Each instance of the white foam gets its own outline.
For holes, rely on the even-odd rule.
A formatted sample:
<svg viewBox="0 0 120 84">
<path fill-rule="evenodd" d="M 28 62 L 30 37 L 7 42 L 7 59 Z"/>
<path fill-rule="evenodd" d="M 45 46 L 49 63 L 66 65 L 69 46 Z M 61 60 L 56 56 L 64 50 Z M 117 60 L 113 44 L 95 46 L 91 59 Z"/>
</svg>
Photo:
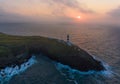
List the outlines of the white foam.
<svg viewBox="0 0 120 84">
<path fill-rule="evenodd" d="M 67 65 L 64 65 L 60 63 L 57 63 L 55 64 L 57 69 L 61 71 L 64 69 L 68 70 L 68 71 L 70 74 L 73 73 L 71 74 L 76 73 L 82 74 L 85 75 L 92 74 L 96 71 L 91 71 L 85 72 L 79 71 L 75 69 L 73 69 Z M 71 75 L 71 77 L 72 77 L 72 76 Z"/>
<path fill-rule="evenodd" d="M 104 63 L 103 66 L 107 69 L 102 71 L 97 71 L 91 70 L 86 72 L 75 70 L 77 69 L 72 69 L 72 68 L 66 65 L 64 65 L 60 63 L 55 63 L 57 69 L 64 75 L 67 75 L 63 72 L 67 72 L 68 73 L 70 78 L 72 79 L 76 78 L 74 77 L 75 75 L 73 74 L 86 75 L 94 75 L 92 74 L 100 75 L 106 77 L 112 77 L 113 76 L 113 72 L 111 71 L 110 66 Z"/>
<path fill-rule="evenodd" d="M 22 64 L 21 64 L 20 68 L 17 66 L 13 67 L 15 68 L 11 67 L 6 67 L 6 68 L 1 70 L 0 73 L 0 83 L 4 81 L 9 81 L 12 77 L 13 76 L 17 74 L 19 74 L 24 71 L 35 63 L 36 63 L 35 56 L 32 56 L 28 61 Z"/>
<path fill-rule="evenodd" d="M 110 66 L 106 63 L 102 62 L 102 64 L 105 68 L 106 70 L 101 71 L 100 74 L 104 75 L 106 77 L 113 77 L 113 71 L 112 71 Z"/>
<path fill-rule="evenodd" d="M 100 61 L 106 70 L 101 71 L 97 74 L 101 74 L 106 77 L 113 77 L 113 72 L 110 66 L 102 60 L 98 58 L 97 59 L 94 55 L 93 57 L 94 59 Z"/>
</svg>

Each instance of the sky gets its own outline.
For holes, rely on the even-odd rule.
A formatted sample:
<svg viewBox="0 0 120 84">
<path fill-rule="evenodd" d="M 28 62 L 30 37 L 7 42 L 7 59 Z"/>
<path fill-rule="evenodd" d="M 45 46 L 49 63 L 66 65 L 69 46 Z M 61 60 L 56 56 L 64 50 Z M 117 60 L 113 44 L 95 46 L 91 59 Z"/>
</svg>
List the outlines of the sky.
<svg viewBox="0 0 120 84">
<path fill-rule="evenodd" d="M 58 22 L 67 23 L 96 23 L 115 24 L 119 24 L 120 18 L 120 0 L 0 0 L 0 22 L 29 22 L 54 23 Z M 78 18 L 79 17 L 81 18 Z"/>
</svg>

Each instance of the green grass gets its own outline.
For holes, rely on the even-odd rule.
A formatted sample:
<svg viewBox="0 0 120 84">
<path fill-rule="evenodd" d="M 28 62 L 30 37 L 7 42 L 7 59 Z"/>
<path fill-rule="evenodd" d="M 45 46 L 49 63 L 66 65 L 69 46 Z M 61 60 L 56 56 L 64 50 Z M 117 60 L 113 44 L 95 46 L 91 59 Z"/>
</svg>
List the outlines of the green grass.
<svg viewBox="0 0 120 84">
<path fill-rule="evenodd" d="M 78 54 L 78 49 L 80 49 L 76 46 L 68 46 L 67 43 L 63 42 L 60 42 L 56 39 L 51 39 L 43 37 L 37 36 L 20 36 L 8 35 L 1 33 L 0 34 L 0 51 L 1 51 L 0 53 L 5 53 L 0 55 L 2 56 L 0 56 L 0 57 L 5 55 L 6 57 L 7 53 L 9 57 L 9 53 L 12 53 L 14 56 L 15 57 L 21 53 L 23 52 L 24 54 L 24 52 L 33 53 L 39 53 L 40 51 L 50 55 L 52 55 L 58 58 L 63 56 L 63 57 L 67 55 L 71 55 L 71 56 L 76 54 L 77 52 Z"/>
<path fill-rule="evenodd" d="M 35 54 L 39 54 L 41 52 L 44 54 L 49 55 L 47 54 L 55 56 L 55 58 L 59 58 L 60 56 L 64 56 L 70 52 L 73 52 L 73 48 L 69 46 L 66 45 L 66 43 L 61 43 L 56 39 L 51 39 L 43 37 L 37 36 L 19 36 L 9 35 L 1 33 L 0 34 L 0 59 L 4 59 L 3 58 L 7 60 L 9 58 L 11 58 L 12 62 L 14 60 L 12 59 L 17 60 L 17 56 L 20 54 L 24 53 Z M 74 52 L 76 52 L 75 50 Z"/>
<path fill-rule="evenodd" d="M 56 61 L 58 61 L 64 64 L 67 64 L 73 67 L 74 68 L 81 70 L 86 70 L 86 71 L 90 69 L 100 70 L 104 68 L 101 66 L 99 61 L 95 61 L 91 55 L 90 55 L 85 51 L 74 45 L 69 46 L 68 44 L 67 46 L 67 42 L 61 41 L 60 43 L 60 40 L 54 39 L 38 36 L 19 36 L 9 35 L 1 33 L 0 34 L 0 65 L 1 63 L 0 68 L 4 68 L 5 66 L 9 66 L 13 64 L 17 64 L 18 65 L 22 63 L 27 59 L 33 54 L 39 54 L 41 53 Z"/>
</svg>

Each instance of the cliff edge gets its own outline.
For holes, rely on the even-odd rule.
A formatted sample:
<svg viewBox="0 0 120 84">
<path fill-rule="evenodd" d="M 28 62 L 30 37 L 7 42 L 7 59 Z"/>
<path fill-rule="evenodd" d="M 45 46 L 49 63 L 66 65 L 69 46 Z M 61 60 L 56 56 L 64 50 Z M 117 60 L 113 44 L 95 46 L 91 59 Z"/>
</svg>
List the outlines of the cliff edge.
<svg viewBox="0 0 120 84">
<path fill-rule="evenodd" d="M 42 53 L 43 54 L 53 60 L 59 62 L 63 64 L 68 65 L 72 68 L 82 71 L 87 71 L 91 70 L 100 71 L 105 69 L 101 63 L 100 61 L 96 60 L 89 54 L 85 51 L 77 46 L 73 44 L 70 45 L 66 42 L 62 40 L 47 38 L 48 37 L 34 36 L 19 36 L 9 35 L 1 33 L 0 34 L 0 69 L 2 69 L 6 67 L 6 66 L 10 66 L 19 65 L 24 62 L 28 60 L 32 55 L 32 54 L 36 54 L 36 56 L 40 56 L 38 54 Z"/>
</svg>

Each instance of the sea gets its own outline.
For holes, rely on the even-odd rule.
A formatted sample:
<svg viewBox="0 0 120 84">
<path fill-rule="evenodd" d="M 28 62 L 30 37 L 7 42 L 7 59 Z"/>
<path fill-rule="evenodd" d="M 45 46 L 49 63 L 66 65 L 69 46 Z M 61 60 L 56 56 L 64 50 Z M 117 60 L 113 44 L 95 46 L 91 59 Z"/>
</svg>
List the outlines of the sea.
<svg viewBox="0 0 120 84">
<path fill-rule="evenodd" d="M 69 33 L 70 38 L 70 42 L 76 45 L 85 50 L 89 53 L 96 59 L 101 61 L 106 68 L 107 69 L 106 71 L 96 72 L 95 71 L 83 72 L 70 68 L 69 66 L 54 62 L 48 58 L 41 56 L 40 57 L 42 58 L 36 58 L 36 61 L 38 61 L 23 72 L 18 73 L 13 76 L 11 76 L 7 82 L 0 82 L 2 84 L 120 84 L 120 27 L 118 26 L 103 25 L 87 24 L 40 24 L 19 23 L 0 23 L 0 32 L 1 32 L 12 35 L 29 36 L 42 36 L 50 38 L 54 38 L 66 41 L 67 36 Z"/>
</svg>

